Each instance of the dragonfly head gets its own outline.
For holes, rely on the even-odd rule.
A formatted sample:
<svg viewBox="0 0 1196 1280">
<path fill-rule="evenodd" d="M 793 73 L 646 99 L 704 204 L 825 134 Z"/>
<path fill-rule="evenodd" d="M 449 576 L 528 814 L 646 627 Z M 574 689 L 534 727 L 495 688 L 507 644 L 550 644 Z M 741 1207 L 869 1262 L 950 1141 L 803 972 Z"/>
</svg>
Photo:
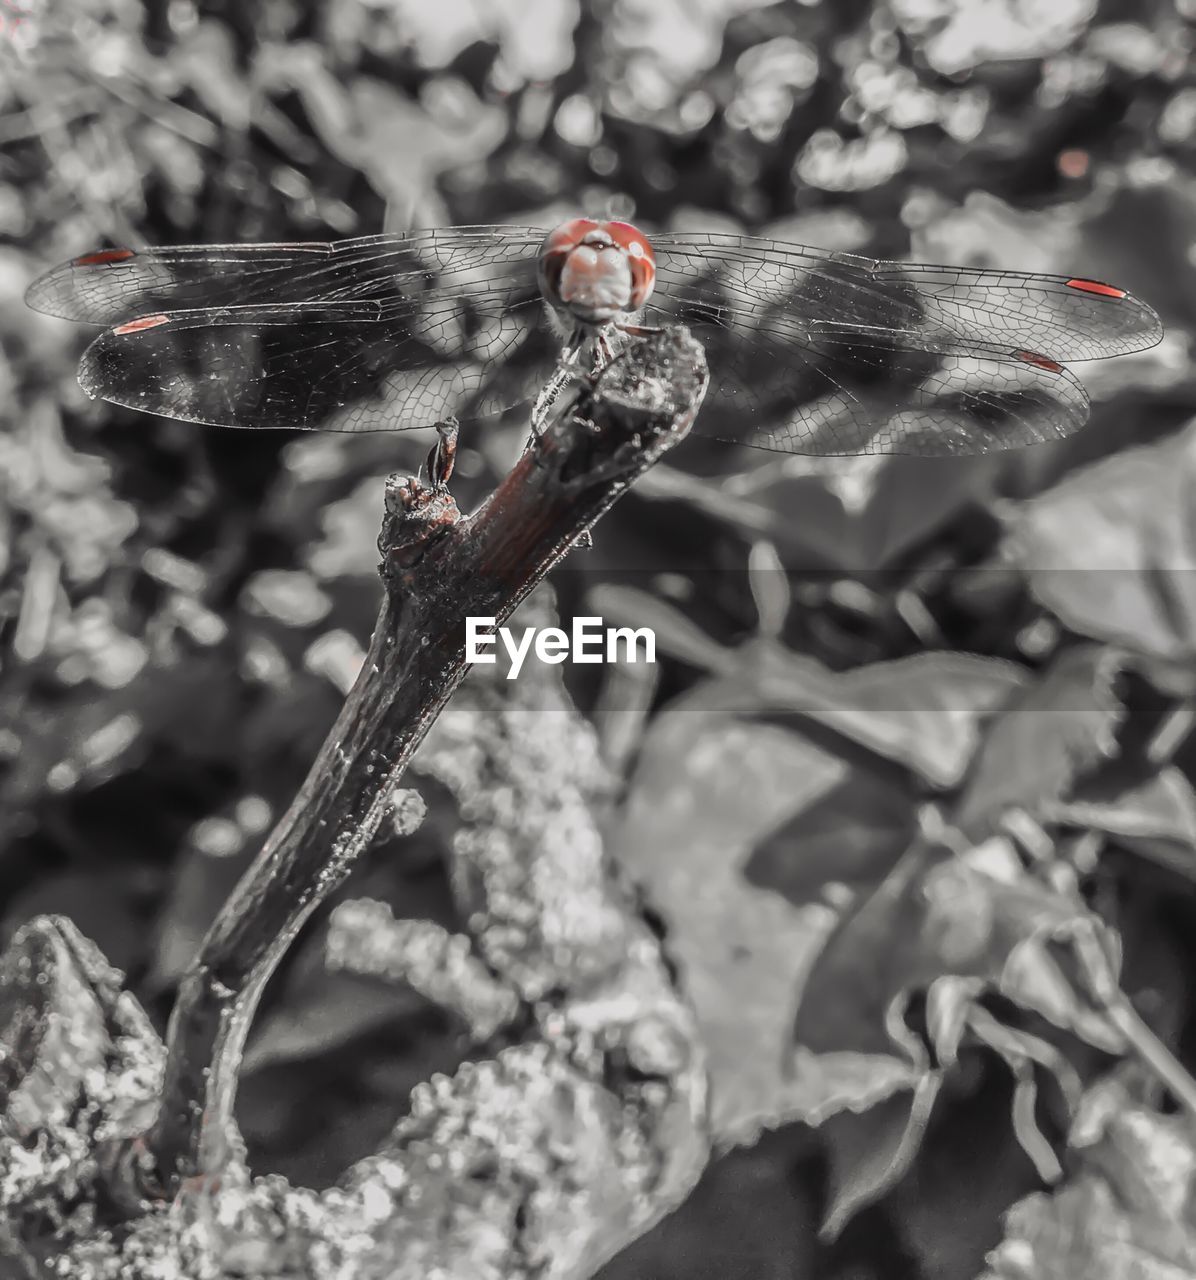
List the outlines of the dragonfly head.
<svg viewBox="0 0 1196 1280">
<path fill-rule="evenodd" d="M 638 311 L 644 305 L 654 286 L 655 260 L 649 240 L 630 223 L 614 221 L 600 222 L 588 219 L 573 219 L 558 226 L 545 237 L 537 262 L 541 292 L 552 307 L 585 324 L 601 325 Z"/>
</svg>

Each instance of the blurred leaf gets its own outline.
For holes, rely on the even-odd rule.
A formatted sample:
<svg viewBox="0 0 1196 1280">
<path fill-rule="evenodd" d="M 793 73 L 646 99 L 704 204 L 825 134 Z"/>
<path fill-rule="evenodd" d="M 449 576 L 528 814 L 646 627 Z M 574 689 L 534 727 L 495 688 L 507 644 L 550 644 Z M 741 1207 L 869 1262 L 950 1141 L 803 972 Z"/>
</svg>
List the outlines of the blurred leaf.
<svg viewBox="0 0 1196 1280">
<path fill-rule="evenodd" d="M 713 1130 L 725 1141 L 751 1141 L 759 1129 L 787 1112 L 782 1062 L 801 972 L 809 964 L 833 920 L 828 910 L 815 906 L 797 910 L 780 895 L 748 883 L 742 871 L 758 842 L 848 775 L 847 765 L 800 736 L 777 726 L 747 723 L 737 717 L 760 702 L 731 681 L 708 681 L 672 704 L 649 726 L 621 819 L 610 839 L 613 856 L 646 888 L 667 926 L 666 947 L 682 968 L 686 989 L 695 1007 L 710 1058 Z"/>
<path fill-rule="evenodd" d="M 209 815 L 196 824 L 172 868 L 166 899 L 159 912 L 147 983 L 154 990 L 171 988 L 196 958 L 202 941 L 219 910 L 236 885 L 274 819 L 268 804 L 258 796 L 248 802 L 229 806 L 220 813 Z"/>
<path fill-rule="evenodd" d="M 806 458 L 770 459 L 765 465 L 715 484 L 667 467 L 658 467 L 636 484 L 638 495 L 674 501 L 680 498 L 753 538 L 766 537 L 777 545 L 788 568 L 798 571 L 831 567 L 854 573 L 888 566 L 990 492 L 996 479 L 1010 462 L 996 453 L 969 458 Z"/>
<path fill-rule="evenodd" d="M 793 1170 L 808 1153 L 808 1137 L 797 1127 L 763 1135 L 753 1147 L 734 1149 L 709 1163 L 697 1186 L 684 1203 L 597 1273 L 593 1280 L 793 1280 L 814 1275 L 814 1219 L 816 1212 L 810 1186 L 793 1176 Z"/>
<path fill-rule="evenodd" d="M 1023 1092 L 1034 1084 L 1026 1064 L 1040 1062 L 1066 1083 L 1072 1072 L 1056 1050 L 1015 1027 L 1002 1027 L 976 1003 L 989 990 L 1111 1053 L 1122 1050 L 1121 1035 L 1073 988 L 1053 953 L 1081 935 L 1103 937 L 1101 926 L 1077 904 L 1027 877 L 1015 860 L 998 849 L 977 849 L 962 857 L 924 838 L 913 844 L 879 888 L 841 924 L 813 966 L 803 992 L 795 1024 L 794 1081 L 789 1097 L 797 1115 L 815 1124 L 836 1118 L 826 1131 L 833 1180 L 824 1229 L 836 1233 L 855 1211 L 884 1193 L 902 1177 L 916 1153 L 946 1067 L 953 1063 L 965 1034 L 995 1050 L 1014 1071 Z M 925 998 L 927 1034 L 935 1054 L 905 1020 L 908 1010 Z M 1033 1156 L 1042 1140 L 1031 1124 L 1019 1136 Z"/>
<path fill-rule="evenodd" d="M 589 594 L 595 611 L 626 624 L 653 627 L 661 651 L 726 677 L 727 688 L 739 687 L 746 714 L 794 713 L 807 716 L 884 757 L 916 771 L 932 786 L 953 787 L 964 775 L 980 740 L 980 721 L 1001 706 L 1026 679 L 1022 667 L 968 653 L 930 652 L 834 673 L 817 659 L 760 639 L 731 650 L 713 641 L 678 610 L 656 597 L 631 588 L 603 584 Z"/>
<path fill-rule="evenodd" d="M 1196 1273 L 1196 1158 L 1189 1116 L 1163 1115 L 1133 1098 L 1115 1077 L 1091 1089 L 1070 1137 L 1075 1165 L 1066 1185 L 1051 1194 L 1034 1194 L 1014 1206 L 1007 1215 L 1005 1241 L 988 1256 L 990 1268 L 980 1280 L 1093 1280 L 1176 1280 Z"/>
<path fill-rule="evenodd" d="M 998 268 L 1015 261 L 1021 270 L 1032 272 L 1062 272 L 1076 266 L 1067 259 L 1073 251 L 1083 218 L 1082 208 L 1075 206 L 1040 211 L 1019 209 L 987 190 L 970 192 L 958 206 L 945 203 L 939 215 L 914 230 L 911 236 L 911 252 L 917 261 Z"/>
<path fill-rule="evenodd" d="M 979 12 L 967 7 L 931 8 L 905 0 L 894 5 L 894 14 L 905 35 L 918 45 L 924 57 L 941 75 L 954 76 L 988 62 L 1047 57 L 1067 47 L 1082 35 L 1095 15 L 1092 0 L 1060 0 L 1038 19 L 1016 6 L 996 6 Z"/>
<path fill-rule="evenodd" d="M 1009 519 L 1008 553 L 1024 568 L 1034 595 L 1074 631 L 1167 663 L 1191 663 L 1196 651 L 1196 511 L 1190 498 L 1196 478 L 1196 428 L 1195 424 L 1176 436 L 1149 447 L 1128 450 L 1084 469 L 1016 510 Z"/>
<path fill-rule="evenodd" d="M 183 35 L 169 57 L 170 68 L 191 90 L 205 110 L 226 128 L 239 132 L 249 128 L 254 86 L 237 65 L 237 52 L 231 30 L 226 24 L 211 19 L 198 22 L 192 31 Z"/>
<path fill-rule="evenodd" d="M 19 727 L 17 747 L 0 782 L 0 820 L 34 804 L 38 799 L 88 788 L 141 766 L 152 746 L 167 746 L 189 762 L 228 758 L 227 721 L 237 700 L 236 682 L 229 679 L 225 653 L 205 648 L 183 660 L 161 665 L 149 664 L 125 687 L 102 691 L 87 683 L 59 694 L 52 707 L 28 702 L 18 715 L 0 705 L 0 711 Z"/>
<path fill-rule="evenodd" d="M 465 82 L 454 77 L 440 77 L 427 84 L 421 105 L 413 103 L 384 81 L 362 75 L 351 88 L 355 112 L 364 133 L 360 156 L 365 170 L 384 193 L 407 188 L 413 172 L 427 172 L 429 181 L 436 174 L 481 161 L 503 140 L 508 128 L 508 114 L 500 105 L 482 101 Z"/>
<path fill-rule="evenodd" d="M 140 962 L 145 909 L 137 901 L 138 895 L 127 868 L 106 862 L 100 865 L 64 871 L 48 876 L 8 899 L 1 932 L 6 943 L 22 923 L 37 916 L 60 916 L 66 918 L 98 946 L 108 962 L 122 969 L 131 968 Z"/>
<path fill-rule="evenodd" d="M 497 146 L 507 132 L 508 114 L 501 106 L 482 102 L 464 80 L 442 77 L 428 83 L 435 91 L 432 111 L 384 81 L 361 73 L 347 78 L 328 67 L 325 52 L 314 42 L 297 41 L 290 44 L 272 46 L 258 64 L 262 79 L 276 92 L 290 90 L 300 95 L 317 136 L 333 156 L 365 173 L 376 191 L 406 219 L 445 212 L 435 206 L 435 177 L 441 172 L 480 161 Z"/>
<path fill-rule="evenodd" d="M 824 564 L 856 573 L 885 568 L 959 517 L 964 509 L 987 497 L 1006 463 L 997 454 L 964 458 L 829 459 L 807 464 L 816 475 L 797 481 L 795 465 L 783 480 L 777 468 L 775 479 L 754 490 L 755 500 L 771 506 L 792 528 L 782 547 L 811 552 Z"/>
<path fill-rule="evenodd" d="M 757 634 L 775 641 L 781 634 L 792 600 L 787 574 L 774 546 L 765 539 L 753 543 L 749 551 L 748 564 L 749 583 L 758 615 Z"/>
<path fill-rule="evenodd" d="M 1168 839 L 1196 850 L 1196 792 L 1187 778 L 1178 768 L 1168 767 L 1142 781 L 1118 788 L 1103 788 L 1097 783 L 1090 784 L 1072 801 L 1049 806 L 1048 814 L 1053 820 L 1090 828 L 1115 836 L 1135 836 Z"/>
<path fill-rule="evenodd" d="M 796 906 L 825 899 L 828 884 L 870 889 L 883 878 L 912 841 L 918 829 L 914 804 L 909 790 L 873 771 L 860 766 L 845 768 L 843 777 L 762 840 L 745 865 L 747 882 L 779 893 Z"/>
<path fill-rule="evenodd" d="M 1023 670 L 1012 664 L 967 653 L 930 652 L 834 673 L 809 656 L 760 646 L 758 668 L 752 672 L 761 694 L 777 710 L 806 714 L 874 752 L 916 771 L 932 786 L 953 787 L 964 775 L 980 740 L 982 719 L 1001 706 L 1025 679 Z"/>
<path fill-rule="evenodd" d="M 1071 801 L 1046 805 L 1043 815 L 1051 820 L 1096 831 L 1116 838 L 1119 843 L 1191 878 L 1196 878 L 1196 791 L 1189 780 L 1178 768 L 1168 767 L 1145 778 L 1121 785 L 1097 778 L 1087 785 Z"/>
<path fill-rule="evenodd" d="M 996 830 L 1004 812 L 1019 808 L 1039 817 L 1046 807 L 1070 795 L 1076 781 L 1116 752 L 1115 733 L 1125 713 L 1113 690 L 1122 661 L 1115 651 L 1083 646 L 1063 651 L 1037 681 L 1018 692 L 990 726 L 955 811 L 954 822 L 974 840 L 982 840 Z"/>
</svg>

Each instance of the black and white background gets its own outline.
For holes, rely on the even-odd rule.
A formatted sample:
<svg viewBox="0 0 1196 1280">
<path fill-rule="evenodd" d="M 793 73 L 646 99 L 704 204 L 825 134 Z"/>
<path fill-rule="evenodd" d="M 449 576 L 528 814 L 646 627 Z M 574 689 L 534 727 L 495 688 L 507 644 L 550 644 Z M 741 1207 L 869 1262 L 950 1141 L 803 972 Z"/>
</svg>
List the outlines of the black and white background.
<svg viewBox="0 0 1196 1280">
<path fill-rule="evenodd" d="M 449 1186 L 442 1225 L 391 1242 L 385 1270 L 286 1245 L 245 1253 L 171 1236 L 175 1271 L 150 1271 L 84 1175 L 70 1193 L 17 1098 L 30 1036 L 11 967 L 0 975 L 0 1275 L 593 1276 L 609 1280 L 1151 1280 L 1196 1273 L 1193 973 L 1196 914 L 1196 388 L 1189 351 L 1196 272 L 1196 5 L 1190 0 L 52 0 L 5 0 L 0 6 L 0 945 L 37 917 L 64 916 L 116 967 L 160 1034 L 204 932 L 301 784 L 360 666 L 379 604 L 376 543 L 386 474 L 417 471 L 432 441 L 427 432 L 357 435 L 211 429 L 88 401 L 74 378 L 87 333 L 24 307 L 25 288 L 56 263 L 104 246 L 328 239 L 459 223 L 553 224 L 584 212 L 666 230 L 745 232 L 879 257 L 1094 277 L 1126 287 L 1158 309 L 1168 333 L 1153 350 L 1077 369 L 1094 403 L 1088 427 L 1059 443 L 974 457 L 829 459 L 684 445 L 643 478 L 553 575 L 535 616 L 654 628 L 658 663 L 523 671 L 555 692 L 515 708 L 504 779 L 472 782 L 471 702 L 449 704 L 409 795 L 341 890 L 307 922 L 263 994 L 241 1072 L 236 1111 L 251 1171 L 320 1196 L 389 1140 L 417 1085 L 535 1037 L 533 1013 L 489 1039 L 417 945 L 463 930 L 453 850 L 536 798 L 536 751 L 594 753 L 606 781 L 573 784 L 586 820 L 544 857 L 564 869 L 600 838 L 664 955 L 710 1097 L 697 1154 L 653 1132 L 649 1168 L 679 1162 L 675 1182 L 586 1197 L 607 1166 L 585 1115 L 563 1103 L 542 1159 L 519 1164 L 527 1212 L 504 1219 L 501 1122 L 466 1232 Z M 463 430 L 453 493 L 466 511 L 493 489 L 527 439 L 526 416 Z M 595 904 L 563 874 L 551 909 L 574 959 Z M 567 1255 L 581 1227 L 541 1211 L 554 1194 L 615 1249 Z M 369 947 L 397 918 L 434 924 L 378 960 Z M 434 1129 L 420 1151 L 454 1171 L 454 1138 Z M 521 1076 L 510 1085 L 510 1147 L 522 1143 L 519 1105 Z M 564 733 L 558 678 L 582 717 Z M 76 1214 L 54 1263 L 63 1202 Z"/>
</svg>

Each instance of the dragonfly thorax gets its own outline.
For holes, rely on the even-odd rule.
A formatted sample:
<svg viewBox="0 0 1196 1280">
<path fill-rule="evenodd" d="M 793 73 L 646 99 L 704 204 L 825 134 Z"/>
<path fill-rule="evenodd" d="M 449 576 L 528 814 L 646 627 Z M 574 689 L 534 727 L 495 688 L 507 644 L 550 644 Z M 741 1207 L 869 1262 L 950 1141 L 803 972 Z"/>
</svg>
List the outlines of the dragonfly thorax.
<svg viewBox="0 0 1196 1280">
<path fill-rule="evenodd" d="M 573 219 L 550 231 L 541 248 L 538 262 L 540 286 L 546 301 L 555 310 L 585 325 L 602 325 L 625 318 L 640 310 L 650 295 L 655 278 L 655 259 L 648 239 L 631 224 L 619 222 L 599 222 L 588 219 Z"/>
</svg>

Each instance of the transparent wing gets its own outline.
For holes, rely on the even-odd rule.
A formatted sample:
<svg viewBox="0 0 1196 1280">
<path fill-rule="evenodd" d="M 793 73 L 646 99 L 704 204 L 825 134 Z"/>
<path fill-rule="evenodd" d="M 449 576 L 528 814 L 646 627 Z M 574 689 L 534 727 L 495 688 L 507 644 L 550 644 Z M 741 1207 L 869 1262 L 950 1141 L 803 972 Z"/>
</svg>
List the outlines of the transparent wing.
<svg viewBox="0 0 1196 1280">
<path fill-rule="evenodd" d="M 212 425 L 365 431 L 426 426 L 453 413 L 463 420 L 489 417 L 532 397 L 550 375 L 560 347 L 543 321 L 534 268 L 543 230 L 514 227 L 454 227 L 401 236 L 385 235 L 329 243 L 170 247 L 143 251 L 103 250 L 58 267 L 32 285 L 27 299 L 34 308 L 79 321 L 111 325 L 89 347 L 80 366 L 80 381 L 89 394 L 148 412 Z"/>
<path fill-rule="evenodd" d="M 122 405 L 183 420 L 222 426 L 317 429 L 351 432 L 421 428 L 454 414 L 463 421 L 490 417 L 533 397 L 551 374 L 560 349 L 543 318 L 534 283 L 521 299 L 507 289 L 465 297 L 433 293 L 423 298 L 237 307 L 159 313 L 105 331 L 86 349 L 78 376 L 87 393 Z"/>
<path fill-rule="evenodd" d="M 219 425 L 321 428 L 354 431 L 422 426 L 453 413 L 464 420 L 485 417 L 533 397 L 549 376 L 560 346 L 543 316 L 534 275 L 540 228 L 456 227 L 400 236 L 375 236 L 332 243 L 183 247 L 90 254 L 47 274 L 28 291 L 31 306 L 73 319 L 112 325 L 87 351 L 79 376 L 89 393 L 147 411 Z M 696 432 L 788 453 L 971 453 L 1061 438 L 1087 420 L 1088 398 L 1062 363 L 1148 348 L 1162 335 L 1155 312 L 1119 289 L 1082 279 L 882 262 L 748 237 L 704 234 L 657 237 L 658 286 L 645 319 L 680 319 L 706 344 L 714 381 Z"/>
<path fill-rule="evenodd" d="M 749 340 L 728 351 L 711 354 L 712 389 L 693 428 L 695 435 L 786 453 L 832 456 L 866 454 L 967 455 L 1025 446 L 1063 438 L 1078 430 L 1089 417 L 1089 400 L 1083 387 L 1067 369 L 977 352 L 934 355 L 863 347 L 835 350 L 809 346 L 776 356 Z"/>
<path fill-rule="evenodd" d="M 694 432 L 782 452 L 832 455 L 865 453 L 959 454 L 991 451 L 1061 438 L 1077 430 L 1089 416 L 1085 390 L 1063 366 L 1063 361 L 1100 358 L 1144 349 L 1158 343 L 1163 329 L 1155 312 L 1127 293 L 1099 282 L 1068 277 L 884 262 L 748 237 L 698 234 L 656 237 L 658 284 L 646 320 L 681 319 L 706 345 L 712 373 L 711 392 Z"/>
<path fill-rule="evenodd" d="M 542 228 L 478 226 L 441 228 L 407 234 L 385 234 L 331 242 L 281 244 L 189 245 L 140 250 L 112 249 L 89 254 L 55 268 L 31 284 L 25 299 L 33 309 L 79 322 L 110 326 L 141 316 L 164 312 L 262 304 L 277 307 L 293 303 L 338 302 L 372 298 L 408 297 L 437 288 L 465 294 L 483 292 L 513 275 L 534 281 L 536 251 L 544 235 Z"/>
</svg>

